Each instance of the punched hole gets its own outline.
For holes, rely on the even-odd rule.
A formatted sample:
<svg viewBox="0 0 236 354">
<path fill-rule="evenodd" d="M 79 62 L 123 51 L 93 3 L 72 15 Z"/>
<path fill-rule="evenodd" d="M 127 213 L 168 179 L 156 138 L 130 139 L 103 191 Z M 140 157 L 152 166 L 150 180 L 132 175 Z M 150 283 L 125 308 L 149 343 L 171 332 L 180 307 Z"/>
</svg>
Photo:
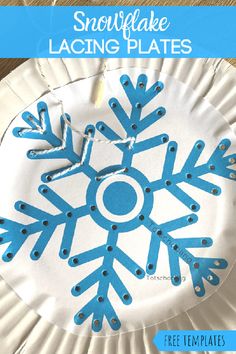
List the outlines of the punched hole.
<svg viewBox="0 0 236 354">
<path fill-rule="evenodd" d="M 19 206 L 20 209 L 23 210 L 26 208 L 25 204 L 21 203 Z"/>
<path fill-rule="evenodd" d="M 8 259 L 12 259 L 13 258 L 13 254 L 11 253 L 7 253 L 7 255 L 6 255 Z"/>
<path fill-rule="evenodd" d="M 74 289 L 76 292 L 80 292 L 80 288 L 81 289 L 79 285 L 76 285 Z"/>
<path fill-rule="evenodd" d="M 158 231 L 156 232 L 158 236 L 161 236 L 162 235 L 162 231 L 159 229 L 160 230 L 156 230 Z"/>
<path fill-rule="evenodd" d="M 169 180 L 166 180 L 165 182 L 166 186 L 169 186 L 173 183 Z"/>
<path fill-rule="evenodd" d="M 145 87 L 143 86 L 145 86 L 143 82 L 141 82 L 140 81 L 139 86 L 141 89 Z"/>
<path fill-rule="evenodd" d="M 102 125 L 99 125 L 98 129 L 101 131 L 104 131 L 105 129 L 104 125 L 100 124 Z"/>
<path fill-rule="evenodd" d="M 37 259 L 39 256 L 39 252 L 38 251 L 34 251 L 33 254 Z"/>
<path fill-rule="evenodd" d="M 197 285 L 196 287 L 195 285 L 195 290 L 198 294 L 201 290 L 201 287 Z"/>
<path fill-rule="evenodd" d="M 67 217 L 71 218 L 73 216 L 72 212 L 67 212 L 66 215 Z"/>
<path fill-rule="evenodd" d="M 213 195 L 217 195 L 218 193 L 218 189 L 214 188 L 211 190 L 211 192 Z"/>
<path fill-rule="evenodd" d="M 140 220 L 144 220 L 144 215 L 140 215 L 139 218 Z"/>
<path fill-rule="evenodd" d="M 91 208 L 91 211 L 95 211 L 96 210 L 96 206 L 92 205 L 94 206 L 91 206 L 90 210 Z"/>
<path fill-rule="evenodd" d="M 104 270 L 103 269 L 102 274 L 103 276 L 107 276 L 108 275 L 108 271 Z"/>
<path fill-rule="evenodd" d="M 137 102 L 135 106 L 136 108 L 140 109 L 142 106 L 140 102 Z"/>
<path fill-rule="evenodd" d="M 43 223 L 44 226 L 48 226 L 49 224 L 50 223 L 46 220 L 44 220 Z"/>
<path fill-rule="evenodd" d="M 124 293 L 123 298 L 125 301 L 129 300 L 129 295 L 128 294 L 125 294 Z"/>
<path fill-rule="evenodd" d="M 50 182 L 52 179 L 52 177 L 48 175 L 47 174 L 46 180 Z"/>
<path fill-rule="evenodd" d="M 224 144 L 220 144 L 219 147 L 220 150 L 226 150 L 226 145 Z"/>
<path fill-rule="evenodd" d="M 207 240 L 205 239 L 202 240 L 202 245 L 206 245 L 207 244 Z"/>
<path fill-rule="evenodd" d="M 201 149 L 202 148 L 202 144 L 200 143 L 199 143 L 196 145 L 197 149 Z"/>
<path fill-rule="evenodd" d="M 62 252 L 63 255 L 67 255 L 68 254 L 68 250 L 67 249 L 63 249 Z"/>
<path fill-rule="evenodd" d="M 97 300 L 99 301 L 97 302 L 101 302 L 100 303 L 104 301 L 104 298 L 101 296 L 99 296 Z"/>
<path fill-rule="evenodd" d="M 26 233 L 27 235 L 27 229 L 23 228 L 25 229 L 21 229 L 21 233 L 25 235 Z"/>
<path fill-rule="evenodd" d="M 151 188 L 147 187 L 146 189 L 145 187 L 145 192 L 148 193 L 149 193 L 151 192 Z"/>
<path fill-rule="evenodd" d="M 180 278 L 178 276 L 174 276 L 173 280 L 174 278 L 174 282 L 177 282 L 175 283 L 179 282 Z"/>
<path fill-rule="evenodd" d="M 93 320 L 95 321 L 93 322 L 96 328 L 97 327 L 100 325 L 100 321 L 96 319 L 97 320 Z"/>
<path fill-rule="evenodd" d="M 211 164 L 210 166 L 209 164 L 209 169 L 211 170 L 215 170 L 215 166 Z"/>
<path fill-rule="evenodd" d="M 143 272 L 139 269 L 137 269 L 136 272 L 137 275 L 141 275 L 142 273 Z"/>
<path fill-rule="evenodd" d="M 194 263 L 194 268 L 197 269 L 199 269 L 199 263 L 197 262 Z"/>
<path fill-rule="evenodd" d="M 4 222 L 4 219 L 0 219 L 0 224 L 4 224 L 5 220 Z"/>
<path fill-rule="evenodd" d="M 78 262 L 78 258 L 73 258 L 72 261 L 74 264 L 78 264 L 79 260 Z"/>
<path fill-rule="evenodd" d="M 165 143 L 169 140 L 168 139 L 167 137 L 162 137 L 162 139 L 161 139 L 163 143 Z"/>
<path fill-rule="evenodd" d="M 117 229 L 117 225 L 112 225 L 112 230 L 116 230 Z"/>
<path fill-rule="evenodd" d="M 80 312 L 78 316 L 81 320 L 82 319 L 84 318 L 84 315 L 81 311 L 81 314 Z"/>
<path fill-rule="evenodd" d="M 112 324 L 116 324 L 118 322 L 116 318 L 112 318 L 111 321 Z"/>
<path fill-rule="evenodd" d="M 113 248 L 112 246 L 107 246 L 107 251 L 110 252 L 114 249 Z"/>
<path fill-rule="evenodd" d="M 135 130 L 137 129 L 137 125 L 136 124 L 132 124 L 131 127 L 134 131 Z"/>
<path fill-rule="evenodd" d="M 151 270 L 154 268 L 153 264 L 148 264 L 148 269 Z"/>
</svg>

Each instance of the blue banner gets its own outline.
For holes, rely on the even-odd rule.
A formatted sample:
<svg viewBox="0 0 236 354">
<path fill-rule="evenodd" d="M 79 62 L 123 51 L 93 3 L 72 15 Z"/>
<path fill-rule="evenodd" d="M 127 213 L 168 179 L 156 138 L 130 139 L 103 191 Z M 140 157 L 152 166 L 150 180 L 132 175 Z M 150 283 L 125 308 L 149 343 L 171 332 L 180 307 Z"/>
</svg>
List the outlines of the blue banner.
<svg viewBox="0 0 236 354">
<path fill-rule="evenodd" d="M 9 6 L 0 8 L 0 34 L 1 40 L 0 57 L 84 57 L 88 58 L 99 57 L 107 58 L 116 57 L 144 57 L 159 58 L 170 57 L 174 58 L 183 57 L 236 57 L 236 7 L 207 6 L 197 7 L 180 6 L 166 7 L 131 7 L 127 6 L 121 7 L 110 6 L 70 7 L 34 7 Z"/>
<path fill-rule="evenodd" d="M 201 330 L 197 331 L 193 330 L 164 330 L 157 333 L 154 339 L 154 343 L 159 350 L 164 351 L 181 351 L 185 352 L 200 351 L 232 351 L 236 352 L 236 331 L 230 330 L 229 331 L 225 330 Z"/>
</svg>

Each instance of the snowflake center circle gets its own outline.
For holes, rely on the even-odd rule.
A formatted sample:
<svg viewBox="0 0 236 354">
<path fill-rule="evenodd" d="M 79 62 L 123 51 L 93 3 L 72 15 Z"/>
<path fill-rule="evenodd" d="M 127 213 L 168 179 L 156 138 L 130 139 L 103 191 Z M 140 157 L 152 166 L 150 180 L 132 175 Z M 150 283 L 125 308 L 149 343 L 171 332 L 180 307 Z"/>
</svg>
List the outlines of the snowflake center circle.
<svg viewBox="0 0 236 354">
<path fill-rule="evenodd" d="M 114 182 L 109 185 L 104 192 L 103 197 L 103 202 L 107 210 L 109 210 L 112 214 L 121 215 L 125 215 L 132 211 L 134 208 L 137 202 L 137 194 L 135 190 L 129 183 L 121 181 L 117 181 L 119 182 Z"/>
<path fill-rule="evenodd" d="M 125 173 L 123 173 L 104 179 L 100 184 L 97 190 L 96 197 L 96 203 L 99 210 L 103 217 L 107 218 L 106 219 L 116 223 L 118 222 L 125 223 L 131 220 L 136 217 L 140 212 L 143 206 L 144 202 L 144 196 L 143 189 L 139 182 L 132 176 Z"/>
<path fill-rule="evenodd" d="M 94 221 L 99 225 L 108 230 L 115 226 L 120 232 L 126 232 L 135 229 L 141 225 L 144 217 L 149 217 L 153 204 L 153 194 L 150 188 L 150 183 L 144 175 L 135 168 L 131 167 L 126 171 L 119 165 L 115 166 L 110 166 L 98 173 L 98 178 L 91 181 L 87 191 L 87 203 L 90 207 L 90 214 Z M 121 173 L 110 175 L 110 171 L 118 171 L 121 170 Z M 99 178 L 99 176 L 103 176 L 108 173 L 108 178 Z"/>
</svg>

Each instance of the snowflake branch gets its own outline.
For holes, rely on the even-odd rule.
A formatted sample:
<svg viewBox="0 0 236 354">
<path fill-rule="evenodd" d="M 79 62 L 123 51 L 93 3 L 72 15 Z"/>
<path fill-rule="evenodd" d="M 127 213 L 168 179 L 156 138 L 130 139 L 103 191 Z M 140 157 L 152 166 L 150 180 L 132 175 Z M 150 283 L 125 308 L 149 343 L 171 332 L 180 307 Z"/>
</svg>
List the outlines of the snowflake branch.
<svg viewBox="0 0 236 354">
<path fill-rule="evenodd" d="M 233 180 L 236 180 L 236 171 L 227 167 L 236 164 L 236 154 L 234 154 L 224 157 L 224 155 L 230 146 L 230 141 L 227 139 L 223 139 L 217 147 L 207 162 L 203 164 L 196 166 L 196 164 L 204 148 L 204 142 L 199 140 L 195 144 L 180 172 L 176 173 L 173 172 L 177 151 L 177 142 L 170 142 L 167 149 L 162 178 L 151 183 L 151 188 L 155 191 L 165 188 L 167 190 L 191 210 L 198 211 L 201 206 L 178 186 L 179 183 L 184 182 L 195 187 L 213 195 L 216 196 L 220 195 L 221 191 L 220 187 L 199 177 L 209 173 Z"/>
<path fill-rule="evenodd" d="M 147 77 L 145 74 L 141 74 L 138 78 L 135 89 L 128 75 L 122 75 L 120 79 L 120 81 L 127 96 L 130 102 L 133 107 L 135 106 L 138 101 L 143 107 L 147 104 L 156 96 L 163 90 L 164 86 L 162 82 L 158 81 L 151 86 L 148 90 L 146 89 L 147 81 Z M 141 107 L 136 107 L 139 108 Z"/>
<path fill-rule="evenodd" d="M 47 105 L 43 102 L 39 102 L 37 105 L 38 115 L 38 120 L 34 115 L 27 111 L 22 114 L 22 119 L 33 129 L 25 128 L 20 127 L 14 128 L 13 132 L 14 136 L 23 138 L 34 139 L 45 140 L 51 145 L 58 148 L 61 144 L 61 140 L 54 134 L 53 134 L 49 116 Z"/>
<path fill-rule="evenodd" d="M 117 247 L 115 250 L 115 258 L 131 273 L 138 278 L 142 279 L 144 277 L 145 273 L 142 268 L 140 268 L 138 264 L 137 264 L 126 254 L 119 248 Z"/>
<path fill-rule="evenodd" d="M 151 232 L 151 238 L 148 258 L 146 270 L 148 274 L 154 274 L 156 270 L 160 245 L 161 241 L 167 246 L 169 259 L 170 272 L 172 284 L 176 286 L 181 284 L 181 273 L 179 261 L 181 259 L 189 266 L 193 284 L 194 290 L 197 296 L 202 297 L 205 293 L 205 289 L 203 279 L 204 279 L 212 285 L 217 285 L 219 282 L 219 277 L 210 269 L 225 269 L 228 265 L 226 260 L 217 258 L 202 258 L 196 257 L 186 249 L 191 248 L 203 248 L 212 246 L 213 241 L 210 237 L 200 238 L 183 238 L 175 239 L 168 233 L 170 232 L 189 225 L 196 222 L 197 218 L 194 213 L 183 218 L 177 219 L 170 222 L 158 225 L 150 219 L 147 219 L 144 224 L 147 229 Z"/>
<path fill-rule="evenodd" d="M 96 127 L 107 139 L 112 140 L 120 140 L 121 138 L 116 132 L 103 122 L 101 121 L 96 124 Z M 129 143 L 125 144 L 116 144 L 116 147 L 120 149 L 123 153 L 124 152 L 128 149 L 129 146 Z"/>
<path fill-rule="evenodd" d="M 113 270 L 112 269 L 111 276 L 111 284 L 117 294 L 122 302 L 126 305 L 128 305 L 132 303 L 132 297 L 128 290 L 127 289 L 124 284 L 118 276 L 116 272 Z M 124 295 L 125 293 L 125 297 Z"/>
<path fill-rule="evenodd" d="M 101 266 L 73 287 L 71 291 L 73 296 L 79 296 L 98 282 L 98 290 L 96 296 L 79 311 L 75 316 L 75 322 L 78 324 L 82 324 L 89 316 L 93 314 L 92 327 L 96 332 L 101 330 L 104 316 L 106 317 L 112 329 L 116 330 L 120 328 L 120 322 L 108 297 L 108 292 L 110 285 L 112 286 L 121 300 L 125 305 L 129 305 L 132 301 L 132 297 L 123 283 L 113 268 L 113 263 L 115 259 L 123 265 L 127 270 L 138 278 L 143 278 L 145 274 L 144 270 L 140 267 L 119 248 L 117 246 L 118 233 L 113 230 L 109 232 L 108 239 L 106 244 L 74 256 L 69 259 L 69 264 L 71 267 L 75 267 L 103 257 L 103 262 Z"/>
<path fill-rule="evenodd" d="M 168 141 L 168 137 L 166 134 L 162 134 L 145 140 L 137 143 L 134 145 L 133 152 L 135 154 L 148 150 L 154 147 L 156 147 L 165 143 Z"/>
<path fill-rule="evenodd" d="M 37 220 L 37 221 L 30 224 L 22 224 L 11 220 L 0 218 L 0 229 L 8 230 L 0 235 L 0 244 L 10 243 L 3 255 L 2 259 L 7 262 L 11 261 L 13 259 L 24 243 L 30 236 L 36 233 L 40 233 L 40 234 L 31 252 L 30 256 L 32 260 L 37 260 L 41 257 L 57 226 L 65 224 L 64 231 L 59 253 L 60 258 L 68 258 L 75 232 L 76 225 L 78 219 L 88 214 L 88 208 L 85 206 L 74 208 L 66 202 L 50 188 L 45 185 L 39 186 L 39 192 L 61 212 L 60 214 L 53 215 L 24 202 L 20 201 L 16 202 L 15 207 L 16 210 L 28 216 Z"/>
<path fill-rule="evenodd" d="M 126 133 L 126 137 L 130 137 L 137 138 L 138 134 L 146 129 L 164 116 L 166 112 L 164 107 L 159 107 L 145 117 L 141 119 L 142 109 L 147 104 L 162 91 L 164 87 L 163 83 L 158 81 L 147 90 L 146 88 L 147 82 L 147 75 L 139 75 L 135 89 L 128 75 L 123 75 L 120 80 L 123 88 L 132 106 L 130 117 L 129 117 L 120 103 L 116 98 L 109 99 L 109 105 L 119 121 Z M 132 161 L 133 155 L 167 142 L 169 137 L 165 134 L 164 134 L 133 144 L 131 149 L 129 145 L 119 144 L 115 145 L 123 152 L 123 158 L 122 165 L 126 167 L 130 166 Z M 96 126 L 99 131 L 108 139 L 113 140 L 117 140 L 122 138 L 117 133 L 103 122 L 99 122 Z"/>
<path fill-rule="evenodd" d="M 36 150 L 30 150 L 28 153 L 28 157 L 31 159 L 58 159 L 63 158 L 67 159 L 69 155 L 70 160 L 74 161 L 78 161 L 79 157 L 78 155 L 74 154 L 73 147 L 72 137 L 72 133 L 71 128 L 66 125 L 63 118 L 61 116 L 61 123 L 62 139 L 60 145 L 56 147 L 50 149 Z M 70 118 L 68 115 L 67 118 L 70 122 Z M 51 134 L 53 134 L 52 131 Z"/>
<path fill-rule="evenodd" d="M 43 174 L 42 178 L 43 182 L 48 182 L 68 176 L 77 173 L 84 172 L 87 176 L 91 178 L 95 176 L 96 172 L 89 164 L 92 146 L 93 142 L 83 138 L 83 143 L 80 156 L 75 152 L 73 146 L 72 132 L 70 127 L 64 121 L 63 117 L 61 117 L 61 127 L 62 137 L 59 138 L 53 133 L 47 106 L 45 102 L 40 102 L 37 106 L 39 119 L 35 118 L 30 112 L 25 112 L 21 115 L 23 119 L 32 129 L 24 128 L 15 128 L 12 133 L 17 137 L 32 139 L 38 139 L 46 141 L 52 148 L 46 149 L 30 150 L 27 154 L 28 158 L 35 160 L 36 159 L 66 159 L 72 164 L 63 168 Z M 85 128 L 85 133 L 93 137 L 95 132 L 93 126 L 90 125 Z M 70 122 L 70 117 L 66 115 L 67 118 Z"/>
</svg>

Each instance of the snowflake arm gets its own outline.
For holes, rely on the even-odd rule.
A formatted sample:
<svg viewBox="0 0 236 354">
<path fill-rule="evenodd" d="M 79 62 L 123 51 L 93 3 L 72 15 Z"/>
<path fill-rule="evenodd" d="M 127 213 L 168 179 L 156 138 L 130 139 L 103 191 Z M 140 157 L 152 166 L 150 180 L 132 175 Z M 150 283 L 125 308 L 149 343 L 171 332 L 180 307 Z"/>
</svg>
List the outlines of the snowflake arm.
<svg viewBox="0 0 236 354">
<path fill-rule="evenodd" d="M 117 246 L 118 232 L 113 230 L 109 232 L 107 243 L 104 245 L 74 256 L 69 259 L 69 264 L 71 267 L 75 267 L 103 257 L 103 262 L 101 266 L 72 288 L 72 295 L 76 296 L 80 296 L 96 283 L 98 283 L 98 290 L 96 296 L 85 305 L 75 316 L 75 322 L 80 325 L 89 317 L 93 314 L 92 325 L 93 330 L 97 332 L 101 330 L 104 317 L 105 316 L 112 329 L 117 331 L 120 327 L 120 321 L 108 297 L 108 292 L 110 285 L 111 285 L 121 300 L 125 305 L 129 305 L 132 301 L 132 297 L 113 267 L 114 260 L 116 260 L 126 268 L 131 274 L 140 279 L 144 277 L 145 271 L 128 256 Z"/>
<path fill-rule="evenodd" d="M 39 192 L 59 210 L 60 214 L 53 215 L 26 203 L 19 201 L 15 204 L 15 209 L 21 213 L 37 220 L 37 221 L 27 225 L 6 219 L 0 218 L 0 227 L 6 231 L 0 235 L 0 244 L 10 243 L 3 255 L 3 260 L 8 262 L 12 260 L 25 242 L 30 236 L 36 233 L 40 234 L 31 252 L 30 256 L 32 260 L 38 260 L 42 255 L 55 231 L 56 227 L 63 224 L 65 225 L 62 241 L 60 247 L 59 256 L 62 258 L 68 258 L 71 248 L 77 222 L 78 219 L 88 214 L 88 208 L 85 206 L 74 208 L 65 201 L 51 189 L 45 185 L 39 186 Z"/>
<path fill-rule="evenodd" d="M 92 142 L 84 138 L 80 156 L 74 151 L 71 127 L 67 125 L 61 116 L 61 127 L 62 137 L 59 138 L 53 133 L 47 106 L 45 102 L 39 102 L 37 106 L 39 119 L 35 118 L 30 112 L 24 112 L 22 115 L 22 119 L 32 128 L 15 128 L 12 133 L 17 137 L 32 139 L 38 139 L 46 141 L 52 148 L 46 149 L 30 150 L 27 154 L 28 158 L 35 160 L 36 159 L 64 159 L 69 161 L 71 165 L 64 167 L 60 169 L 43 174 L 42 179 L 43 182 L 48 182 L 62 178 L 73 174 L 83 172 L 92 179 L 96 174 L 96 172 L 89 164 L 90 157 L 92 146 Z M 85 130 L 85 133 L 93 137 L 95 132 L 93 125 L 88 125 Z M 66 115 L 67 118 L 70 122 L 70 117 Z"/>
<path fill-rule="evenodd" d="M 120 79 L 121 83 L 128 98 L 133 108 L 137 108 L 141 108 L 139 106 L 137 107 L 136 106 L 137 103 L 141 103 L 142 107 L 143 107 L 147 104 L 159 93 L 163 90 L 164 86 L 162 82 L 158 81 L 151 86 L 148 90 L 146 89 L 147 81 L 147 77 L 145 74 L 141 74 L 138 78 L 137 83 L 135 89 L 130 78 L 128 75 L 122 75 Z M 136 116 L 137 121 L 139 121 L 140 117 Z"/>
<path fill-rule="evenodd" d="M 14 128 L 13 132 L 14 136 L 23 138 L 34 139 L 45 140 L 51 145 L 57 147 L 61 146 L 61 140 L 54 134 L 53 134 L 47 106 L 44 102 L 39 102 L 37 106 L 38 114 L 38 119 L 34 115 L 27 111 L 22 114 L 22 118 L 31 128 L 24 128 L 18 127 Z"/>
<path fill-rule="evenodd" d="M 167 149 L 163 171 L 162 178 L 151 183 L 151 188 L 155 191 L 165 188 L 167 190 L 191 210 L 198 211 L 200 207 L 198 203 L 193 199 L 178 186 L 179 183 L 184 182 L 195 187 L 213 195 L 218 196 L 221 192 L 221 188 L 211 182 L 204 180 L 200 177 L 209 173 L 217 175 L 232 180 L 236 180 L 236 171 L 227 167 L 236 163 L 236 153 L 225 157 L 224 155 L 230 146 L 230 141 L 227 139 L 223 139 L 217 147 L 207 162 L 203 164 L 196 166 L 196 164 L 204 148 L 204 142 L 199 140 L 195 144 L 180 172 L 176 173 L 173 172 L 177 151 L 177 142 L 170 142 Z"/>
<path fill-rule="evenodd" d="M 27 155 L 30 159 L 60 159 L 62 158 L 67 159 L 69 155 L 69 160 L 74 162 L 78 161 L 79 157 L 78 155 L 74 153 L 73 149 L 72 134 L 71 129 L 67 124 L 66 126 L 63 118 L 61 118 L 61 125 L 62 139 L 59 146 L 55 146 L 55 147 L 50 149 L 34 150 L 30 150 Z M 67 114 L 67 118 L 70 122 L 70 118 Z M 55 135 L 52 133 L 51 131 L 51 135 Z"/>
<path fill-rule="evenodd" d="M 146 89 L 147 79 L 146 75 L 139 75 L 135 89 L 128 75 L 123 75 L 120 80 L 123 88 L 131 104 L 131 114 L 129 118 L 118 100 L 115 98 L 110 99 L 109 104 L 111 108 L 125 131 L 127 137 L 132 137 L 136 139 L 139 134 L 164 116 L 166 112 L 164 107 L 159 107 L 145 117 L 141 119 L 142 109 L 147 104 L 162 91 L 164 87 L 163 83 L 158 81 L 147 90 Z M 123 152 L 123 158 L 122 165 L 126 167 L 131 166 L 133 155 L 167 142 L 169 137 L 165 134 L 161 134 L 149 139 L 137 143 L 135 142 L 131 149 L 130 144 L 119 144 L 115 145 Z M 121 137 L 112 129 L 103 122 L 99 122 L 96 126 L 99 131 L 108 139 L 113 140 L 121 139 Z"/>
<path fill-rule="evenodd" d="M 204 279 L 212 285 L 219 285 L 219 277 L 210 269 L 225 269 L 228 265 L 226 260 L 217 258 L 204 258 L 196 257 L 187 250 L 190 248 L 200 248 L 212 246 L 212 239 L 208 237 L 202 238 L 181 238 L 175 239 L 168 233 L 170 232 L 197 222 L 197 217 L 195 214 L 191 214 L 184 217 L 159 225 L 150 219 L 147 219 L 144 224 L 147 229 L 152 232 L 146 270 L 148 274 L 154 274 L 156 270 L 160 245 L 161 241 L 167 246 L 169 259 L 170 272 L 172 284 L 176 286 L 181 284 L 181 273 L 179 261 L 181 259 L 188 264 L 192 279 L 195 294 L 200 297 L 204 296 L 205 290 L 203 279 Z"/>
<path fill-rule="evenodd" d="M 153 274 L 156 272 L 156 268 L 158 259 L 158 255 L 161 241 L 162 241 L 163 230 L 168 233 L 174 230 L 179 229 L 183 227 L 189 226 L 189 225 L 197 222 L 197 217 L 195 214 L 191 214 L 174 220 L 172 220 L 161 225 L 158 225 L 150 219 L 147 219 L 144 224 L 146 228 L 150 231 L 151 231 L 151 239 L 149 248 L 149 252 L 147 261 L 147 265 L 146 270 L 148 274 Z M 159 237 L 156 236 L 158 235 Z"/>
<path fill-rule="evenodd" d="M 93 142 L 91 140 L 87 139 L 86 140 L 84 137 L 81 151 L 81 155 L 79 159 L 79 162 L 72 163 L 71 165 L 55 170 L 49 172 L 42 175 L 42 181 L 44 182 L 48 182 L 57 180 L 66 177 L 79 173 L 85 173 L 90 179 L 94 178 L 97 174 L 97 172 L 93 169 L 89 163 L 92 149 Z M 88 126 L 87 126 L 85 130 L 85 134 L 89 134 L 92 138 L 94 135 L 94 127 L 90 125 Z"/>
</svg>

